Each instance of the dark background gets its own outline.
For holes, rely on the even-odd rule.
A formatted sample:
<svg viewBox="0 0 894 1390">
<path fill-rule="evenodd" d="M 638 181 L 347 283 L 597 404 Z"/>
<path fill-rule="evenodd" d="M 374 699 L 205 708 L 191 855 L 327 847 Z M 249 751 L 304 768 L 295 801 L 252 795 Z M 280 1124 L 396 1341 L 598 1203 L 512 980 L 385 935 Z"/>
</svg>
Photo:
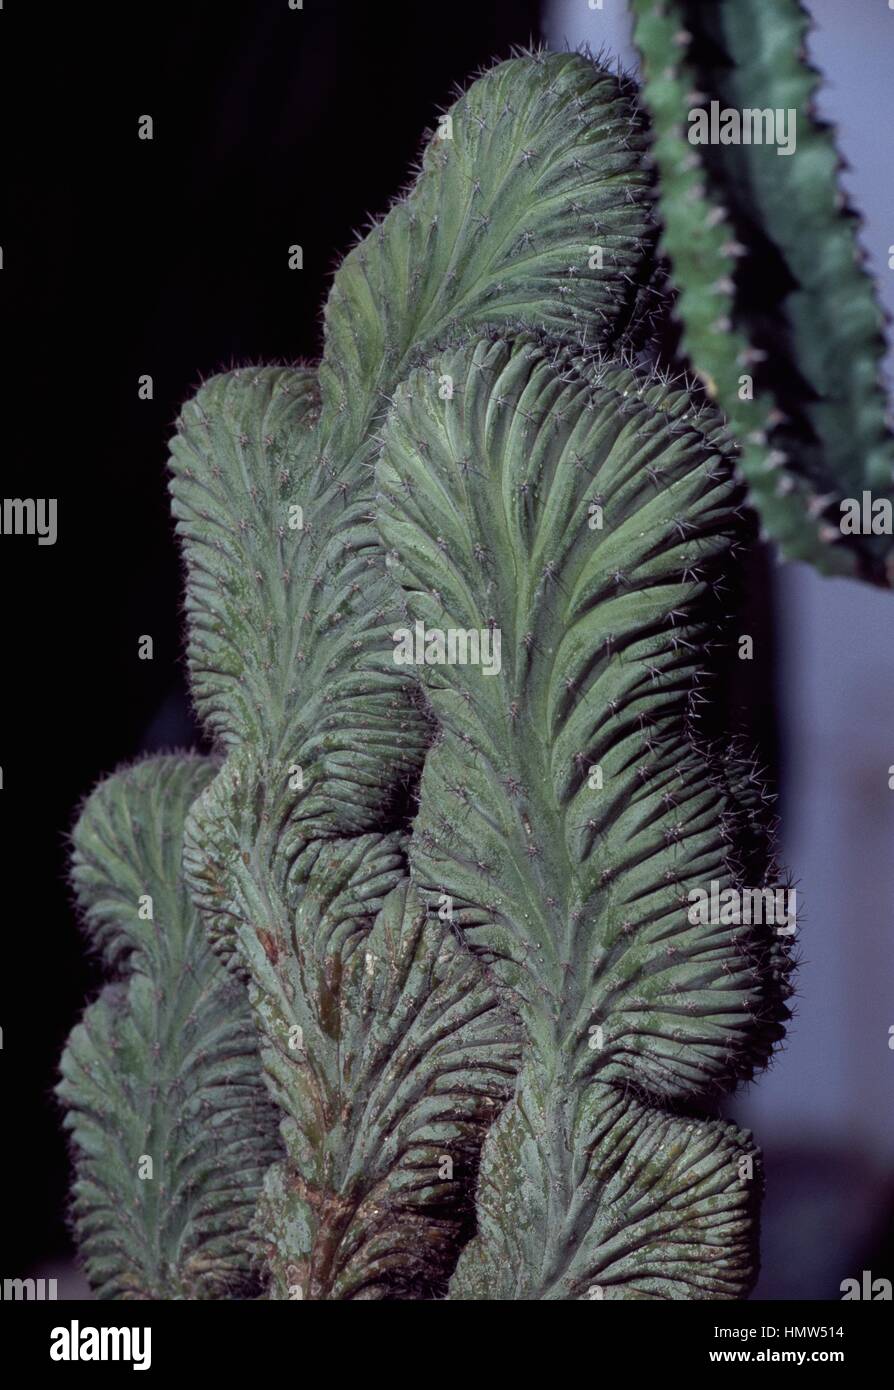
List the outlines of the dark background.
<svg viewBox="0 0 894 1390">
<path fill-rule="evenodd" d="M 166 445 L 180 406 L 203 376 L 238 363 L 318 357 L 321 309 L 333 267 L 371 215 L 379 215 L 406 180 L 425 128 L 479 67 L 540 35 L 540 5 L 532 0 L 451 0 L 447 5 L 316 3 L 292 12 L 285 0 L 137 5 L 23 5 L 11 0 L 0 13 L 0 79 L 7 204 L 3 222 L 2 320 L 9 355 L 3 378 L 3 496 L 57 497 L 59 538 L 52 548 L 25 536 L 0 537 L 3 603 L 0 834 L 4 896 L 2 992 L 3 1189 L 7 1195 L 0 1276 L 23 1276 L 71 1255 L 64 1214 L 70 1172 L 52 1091 L 65 1036 L 102 981 L 76 928 L 66 881 L 67 836 L 82 796 L 119 764 L 167 747 L 204 746 L 189 709 L 182 655 L 181 572 L 166 494 Z M 751 567 L 744 630 L 756 635 L 757 662 L 738 673 L 732 722 L 751 734 L 773 775 L 775 751 L 772 702 L 766 698 L 772 652 L 767 565 L 760 555 Z M 288 270 L 288 246 L 297 241 L 304 249 L 304 271 Z M 152 142 L 137 139 L 138 118 L 147 113 L 155 122 Z M 147 372 L 154 380 L 154 400 L 138 400 L 138 378 Z M 142 635 L 154 640 L 154 660 L 137 659 Z"/>
</svg>

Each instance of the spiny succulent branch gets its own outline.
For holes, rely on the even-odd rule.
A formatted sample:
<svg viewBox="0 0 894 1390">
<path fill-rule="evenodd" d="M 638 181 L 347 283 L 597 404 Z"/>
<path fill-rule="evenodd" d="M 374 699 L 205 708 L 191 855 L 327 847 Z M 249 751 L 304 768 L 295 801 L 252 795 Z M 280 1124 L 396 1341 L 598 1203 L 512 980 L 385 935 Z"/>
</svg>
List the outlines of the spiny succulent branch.
<svg viewBox="0 0 894 1390">
<path fill-rule="evenodd" d="M 885 348 L 884 323 L 858 237 L 859 223 L 838 186 L 839 159 L 832 129 L 818 117 L 815 102 L 820 78 L 805 57 L 810 18 L 799 0 L 630 0 L 644 77 L 643 99 L 653 122 L 663 249 L 669 259 L 684 350 L 743 447 L 739 462 L 748 484 L 748 497 L 785 557 L 810 561 L 826 574 L 850 574 L 890 585 L 894 571 L 891 536 L 843 534 L 841 502 L 870 491 L 874 498 L 894 499 L 894 450 L 881 371 Z M 693 144 L 688 114 L 715 102 L 720 110 L 795 113 L 795 149 L 782 159 L 773 143 Z"/>
<path fill-rule="evenodd" d="M 525 337 L 510 343 L 482 339 L 441 355 L 399 389 L 384 435 L 377 520 L 413 620 L 429 630 L 501 633 L 501 666 L 432 665 L 422 675 L 440 733 L 425 765 L 411 851 L 412 873 L 424 898 L 451 902 L 454 922 L 506 992 L 525 1024 L 527 1045 L 518 1091 L 485 1144 L 479 1201 L 487 1219 L 460 1261 L 451 1296 L 486 1298 L 679 1297 L 743 1297 L 753 1274 L 754 1173 L 751 1139 L 718 1122 L 684 1122 L 664 1107 L 716 1095 L 763 1064 L 783 1029 L 786 958 L 770 926 L 691 925 L 687 890 L 709 880 L 737 887 L 734 797 L 725 772 L 695 742 L 687 712 L 707 634 L 698 610 L 711 574 L 741 527 L 722 423 L 712 410 L 696 412 L 689 397 L 602 362 L 562 361 Z M 436 390 L 445 375 L 455 383 L 447 401 Z"/>
<path fill-rule="evenodd" d="M 253 1226 L 265 1258 L 269 1297 L 287 1299 L 552 1298 L 739 1298 L 753 1279 L 758 1162 L 750 1137 L 717 1120 L 685 1118 L 766 1063 L 785 1017 L 787 954 L 765 927 L 690 924 L 686 892 L 705 883 L 771 885 L 776 874 L 749 768 L 700 744 L 695 716 L 717 572 L 746 537 L 731 442 L 716 411 L 632 363 L 656 298 L 645 134 L 629 83 L 580 56 L 535 52 L 500 65 L 472 84 L 440 121 L 413 185 L 338 268 L 326 312 L 320 368 L 250 367 L 210 379 L 184 408 L 171 452 L 173 508 L 187 566 L 188 663 L 196 709 L 220 748 L 220 764 L 202 766 L 183 831 L 182 873 L 229 988 L 246 991 L 268 1092 L 279 1113 L 283 1151 L 267 1171 Z M 501 642 L 502 662 L 402 665 L 394 639 L 415 627 Z"/>
<path fill-rule="evenodd" d="M 631 85 L 576 55 L 540 53 L 502 63 L 471 85 L 446 114 L 424 151 L 417 181 L 339 266 L 325 311 L 325 351 L 319 372 L 325 407 L 324 434 L 333 431 L 341 451 L 375 445 L 368 428 L 406 372 L 444 338 L 489 324 L 511 329 L 530 326 L 554 335 L 606 347 L 621 342 L 635 314 L 640 287 L 647 282 L 654 236 L 648 175 L 641 165 L 646 135 Z"/>
<path fill-rule="evenodd" d="M 474 1181 L 483 1133 L 510 1093 L 518 1055 L 515 1032 L 477 961 L 460 949 L 446 922 L 427 919 L 407 881 L 402 836 L 375 834 L 307 842 L 292 859 L 281 847 L 281 819 L 269 793 L 271 782 L 247 769 L 251 751 L 232 753 L 223 772 L 194 806 L 186 842 L 185 869 L 200 906 L 212 922 L 227 912 L 237 960 L 247 976 L 270 1089 L 282 1112 L 286 1159 L 269 1175 L 259 1221 L 272 1275 L 272 1297 L 317 1299 L 434 1297 L 442 1294 L 460 1248 L 471 1232 Z"/>
<path fill-rule="evenodd" d="M 63 1057 L 57 1094 L 64 1105 L 74 1154 L 73 1221 L 88 1277 L 99 1297 L 111 1299 L 209 1299 L 252 1297 L 262 1284 L 253 1265 L 252 1216 L 264 1174 L 278 1156 L 277 1114 L 263 1087 L 256 1035 L 243 990 L 221 967 L 210 948 L 197 913 L 189 901 L 179 866 L 183 821 L 189 805 L 217 770 L 210 760 L 162 756 L 121 771 L 103 782 L 87 801 L 74 832 L 73 882 L 92 942 L 117 980 L 106 986 L 73 1031 Z"/>
</svg>

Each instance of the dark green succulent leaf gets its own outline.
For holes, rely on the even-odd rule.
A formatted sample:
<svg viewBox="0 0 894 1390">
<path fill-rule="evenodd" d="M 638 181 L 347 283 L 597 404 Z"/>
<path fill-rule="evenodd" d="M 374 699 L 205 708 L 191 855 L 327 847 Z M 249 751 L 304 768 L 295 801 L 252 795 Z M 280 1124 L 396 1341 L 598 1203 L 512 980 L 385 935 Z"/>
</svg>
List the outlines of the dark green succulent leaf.
<svg viewBox="0 0 894 1390">
<path fill-rule="evenodd" d="M 276 1111 L 265 1093 L 256 1037 L 244 989 L 223 970 L 210 948 L 180 876 L 180 849 L 185 811 L 218 770 L 210 759 L 161 756 L 122 771 L 102 783 L 87 801 L 74 833 L 73 880 L 90 935 L 108 963 L 122 972 L 122 979 L 107 986 L 72 1033 L 61 1064 L 62 1078 L 57 1088 L 72 1141 L 76 1173 L 73 1196 L 73 1223 L 90 1282 L 100 1298 L 249 1298 L 258 1291 L 251 1223 L 264 1172 L 279 1154 Z"/>
<path fill-rule="evenodd" d="M 821 570 L 891 583 L 891 538 L 841 535 L 841 501 L 869 490 L 877 497 L 894 498 L 894 442 L 887 420 L 882 365 L 885 349 L 884 320 L 857 236 L 859 225 L 838 186 L 839 160 L 831 127 L 820 119 L 814 105 L 820 78 L 805 58 L 810 17 L 800 0 L 722 0 L 707 6 L 692 0 L 633 0 L 636 39 L 644 72 L 643 99 L 653 121 L 664 251 L 670 260 L 685 351 L 743 444 L 741 463 L 752 501 L 785 556 L 810 561 Z M 720 109 L 796 111 L 796 149 L 782 158 L 773 144 L 692 145 L 688 114 L 715 101 Z M 754 377 L 755 399 L 742 398 L 742 373 Z"/>
<path fill-rule="evenodd" d="M 537 53 L 500 63 L 472 84 L 446 114 L 424 152 L 418 180 L 340 265 L 326 309 L 326 346 L 319 372 L 324 403 L 342 451 L 352 451 L 368 432 L 370 421 L 419 355 L 446 336 L 486 324 L 537 326 L 559 337 L 610 345 L 624 334 L 643 294 L 651 259 L 650 189 L 641 159 L 645 138 L 632 84 L 578 54 Z"/>
</svg>

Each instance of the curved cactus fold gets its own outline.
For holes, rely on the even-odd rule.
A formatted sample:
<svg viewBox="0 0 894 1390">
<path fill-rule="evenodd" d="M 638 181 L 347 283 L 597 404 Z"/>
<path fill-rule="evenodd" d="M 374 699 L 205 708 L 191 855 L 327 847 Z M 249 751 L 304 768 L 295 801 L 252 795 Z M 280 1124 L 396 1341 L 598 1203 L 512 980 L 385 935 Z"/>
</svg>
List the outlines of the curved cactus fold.
<svg viewBox="0 0 894 1390">
<path fill-rule="evenodd" d="M 717 412 L 640 365 L 657 304 L 646 136 L 630 84 L 579 55 L 530 54 L 499 65 L 471 85 L 438 124 L 413 185 L 340 265 L 327 306 L 320 367 L 248 367 L 209 379 L 183 410 L 171 451 L 173 509 L 187 564 L 188 665 L 196 709 L 220 749 L 220 762 L 189 764 L 163 836 L 207 932 L 206 962 L 241 1020 L 249 1010 L 283 1142 L 245 1198 L 256 1214 L 242 1248 L 261 1250 L 271 1299 L 564 1298 L 737 1298 L 754 1278 L 759 1158 L 749 1136 L 706 1113 L 723 1093 L 766 1063 L 786 1016 L 788 954 L 768 927 L 690 922 L 686 895 L 696 885 L 772 887 L 776 873 L 752 775 L 731 753 L 705 747 L 696 733 L 705 653 L 715 638 L 717 574 L 748 538 L 732 442 Z M 491 650 L 483 665 L 437 657 L 447 632 Z M 417 630 L 441 633 L 433 665 L 406 654 Z M 109 1215 L 105 1240 L 121 1250 L 116 1287 L 139 1279 Z M 103 843 L 123 856 L 132 831 L 116 821 Z M 167 1274 L 176 1295 L 197 1296 L 175 1260 Z M 85 1106 L 68 1079 L 63 1090 L 76 1129 Z M 134 1219 L 155 1243 L 157 1213 Z"/>
<path fill-rule="evenodd" d="M 653 232 L 649 178 L 641 163 L 646 137 L 630 82 L 603 71 L 577 54 L 538 54 L 501 63 L 470 86 L 446 114 L 424 152 L 417 181 L 339 266 L 325 312 L 325 348 L 320 370 L 325 434 L 343 454 L 369 443 L 369 425 L 407 371 L 444 337 L 491 323 L 510 329 L 532 325 L 558 338 L 581 339 L 604 347 L 621 342 L 635 320 L 642 286 L 648 279 Z"/>
<path fill-rule="evenodd" d="M 810 19 L 800 0 L 720 0 L 708 6 L 693 0 L 630 0 L 643 70 L 643 99 L 652 119 L 661 218 L 685 352 L 712 396 L 724 411 L 742 446 L 740 466 L 748 482 L 749 498 L 785 557 L 810 561 L 826 574 L 847 574 L 890 585 L 894 572 L 891 536 L 844 534 L 841 503 L 870 491 L 874 499 L 894 500 L 894 450 L 882 373 L 885 322 L 857 235 L 860 226 L 838 186 L 834 132 L 815 112 L 819 76 L 805 58 Z M 714 102 L 720 111 L 793 114 L 794 147 L 784 156 L 767 140 L 692 144 L 689 112 L 709 109 Z"/>
<path fill-rule="evenodd" d="M 73 1221 L 90 1281 L 100 1298 L 251 1298 L 260 1287 L 250 1226 L 264 1174 L 278 1156 L 277 1117 L 262 1081 L 257 1041 L 244 992 L 217 962 L 181 879 L 180 852 L 183 822 L 190 803 L 217 769 L 208 759 L 161 756 L 115 774 L 100 785 L 86 803 L 74 833 L 73 881 L 91 939 L 119 980 L 106 986 L 72 1033 L 62 1060 L 57 1095 L 66 1108 L 75 1162 Z"/>
<path fill-rule="evenodd" d="M 454 1295 L 575 1299 L 604 1286 L 615 1296 L 742 1297 L 752 1274 L 753 1168 L 739 1169 L 751 1143 L 717 1121 L 694 1127 L 663 1112 L 664 1104 L 710 1097 L 763 1064 L 783 1029 L 786 953 L 769 926 L 691 925 L 687 891 L 708 881 L 739 887 L 742 819 L 726 770 L 697 745 L 689 716 L 708 630 L 698 611 L 713 569 L 741 528 L 720 419 L 711 411 L 695 411 L 689 397 L 615 366 L 563 358 L 522 337 L 511 344 L 482 339 L 441 355 L 399 389 L 384 435 L 377 520 L 413 620 L 428 630 L 501 634 L 500 667 L 428 664 L 420 671 L 441 731 L 424 769 L 411 853 L 414 879 L 433 902 L 446 895 L 468 942 L 484 957 L 526 1024 L 528 1046 L 516 1096 L 484 1146 L 481 1195 L 489 1220 L 461 1259 Z M 645 1101 L 629 1108 L 630 1155 L 605 1119 L 631 1089 Z M 622 1162 L 628 1165 L 616 1210 L 611 1187 Z M 664 1141 L 668 1169 L 655 1173 L 658 1135 Z M 443 400 L 435 383 L 447 376 L 454 386 Z"/>
</svg>

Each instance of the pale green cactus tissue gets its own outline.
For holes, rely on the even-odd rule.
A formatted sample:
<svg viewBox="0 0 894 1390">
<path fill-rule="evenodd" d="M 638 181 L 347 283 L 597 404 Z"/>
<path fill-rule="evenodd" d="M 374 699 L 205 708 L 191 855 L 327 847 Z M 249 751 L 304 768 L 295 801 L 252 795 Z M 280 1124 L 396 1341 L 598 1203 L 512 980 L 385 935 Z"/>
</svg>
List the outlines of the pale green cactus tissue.
<svg viewBox="0 0 894 1390">
<path fill-rule="evenodd" d="M 77 1217 L 91 1280 L 104 1296 L 419 1299 L 739 1298 L 755 1278 L 759 1158 L 749 1135 L 699 1112 L 766 1062 L 785 1019 L 787 952 L 770 927 L 692 925 L 686 895 L 694 885 L 771 885 L 775 870 L 747 768 L 698 742 L 696 710 L 717 574 L 746 536 L 730 441 L 716 412 L 636 363 L 657 305 L 645 133 L 630 84 L 580 56 L 530 53 L 501 64 L 471 85 L 428 144 L 416 182 L 335 273 L 320 367 L 248 367 L 211 379 L 184 408 L 171 452 L 173 508 L 187 563 L 188 658 L 195 707 L 218 746 L 221 760 L 168 759 L 119 775 L 93 796 L 77 834 L 76 881 L 92 849 L 130 924 L 158 857 L 142 858 L 131 824 L 161 836 L 172 911 L 113 938 L 139 951 L 191 926 L 185 887 L 205 927 L 209 998 L 226 998 L 236 1036 L 258 1043 L 219 1058 L 217 1032 L 200 1052 L 156 1016 L 172 1003 L 166 963 L 154 959 L 113 1002 L 131 1044 L 114 1052 L 117 1091 L 102 1112 L 90 1101 L 89 1020 L 72 1036 L 60 1090 L 76 1140 Z M 226 1191 L 229 1156 L 249 1165 L 237 1210 L 205 1204 L 194 1224 L 185 1198 L 171 1228 L 169 1181 L 136 1207 L 138 1154 L 158 1154 L 177 1070 L 227 1063 L 247 1106 L 219 1091 L 233 1137 L 193 1180 Z M 473 632 L 500 657 L 488 664 L 401 664 L 394 637 L 424 629 Z M 197 1145 L 208 1124 L 195 1106 L 176 1112 L 183 1143 Z M 99 817 L 106 804 L 124 805 L 134 785 L 153 807 Z M 117 1230 L 110 1192 L 128 1204 L 128 1226 Z M 130 1130 L 125 1106 L 143 1090 L 147 1100 Z M 140 991 L 157 999 L 151 1040 Z M 177 797 L 154 794 L 159 777 L 176 785 Z"/>
</svg>

